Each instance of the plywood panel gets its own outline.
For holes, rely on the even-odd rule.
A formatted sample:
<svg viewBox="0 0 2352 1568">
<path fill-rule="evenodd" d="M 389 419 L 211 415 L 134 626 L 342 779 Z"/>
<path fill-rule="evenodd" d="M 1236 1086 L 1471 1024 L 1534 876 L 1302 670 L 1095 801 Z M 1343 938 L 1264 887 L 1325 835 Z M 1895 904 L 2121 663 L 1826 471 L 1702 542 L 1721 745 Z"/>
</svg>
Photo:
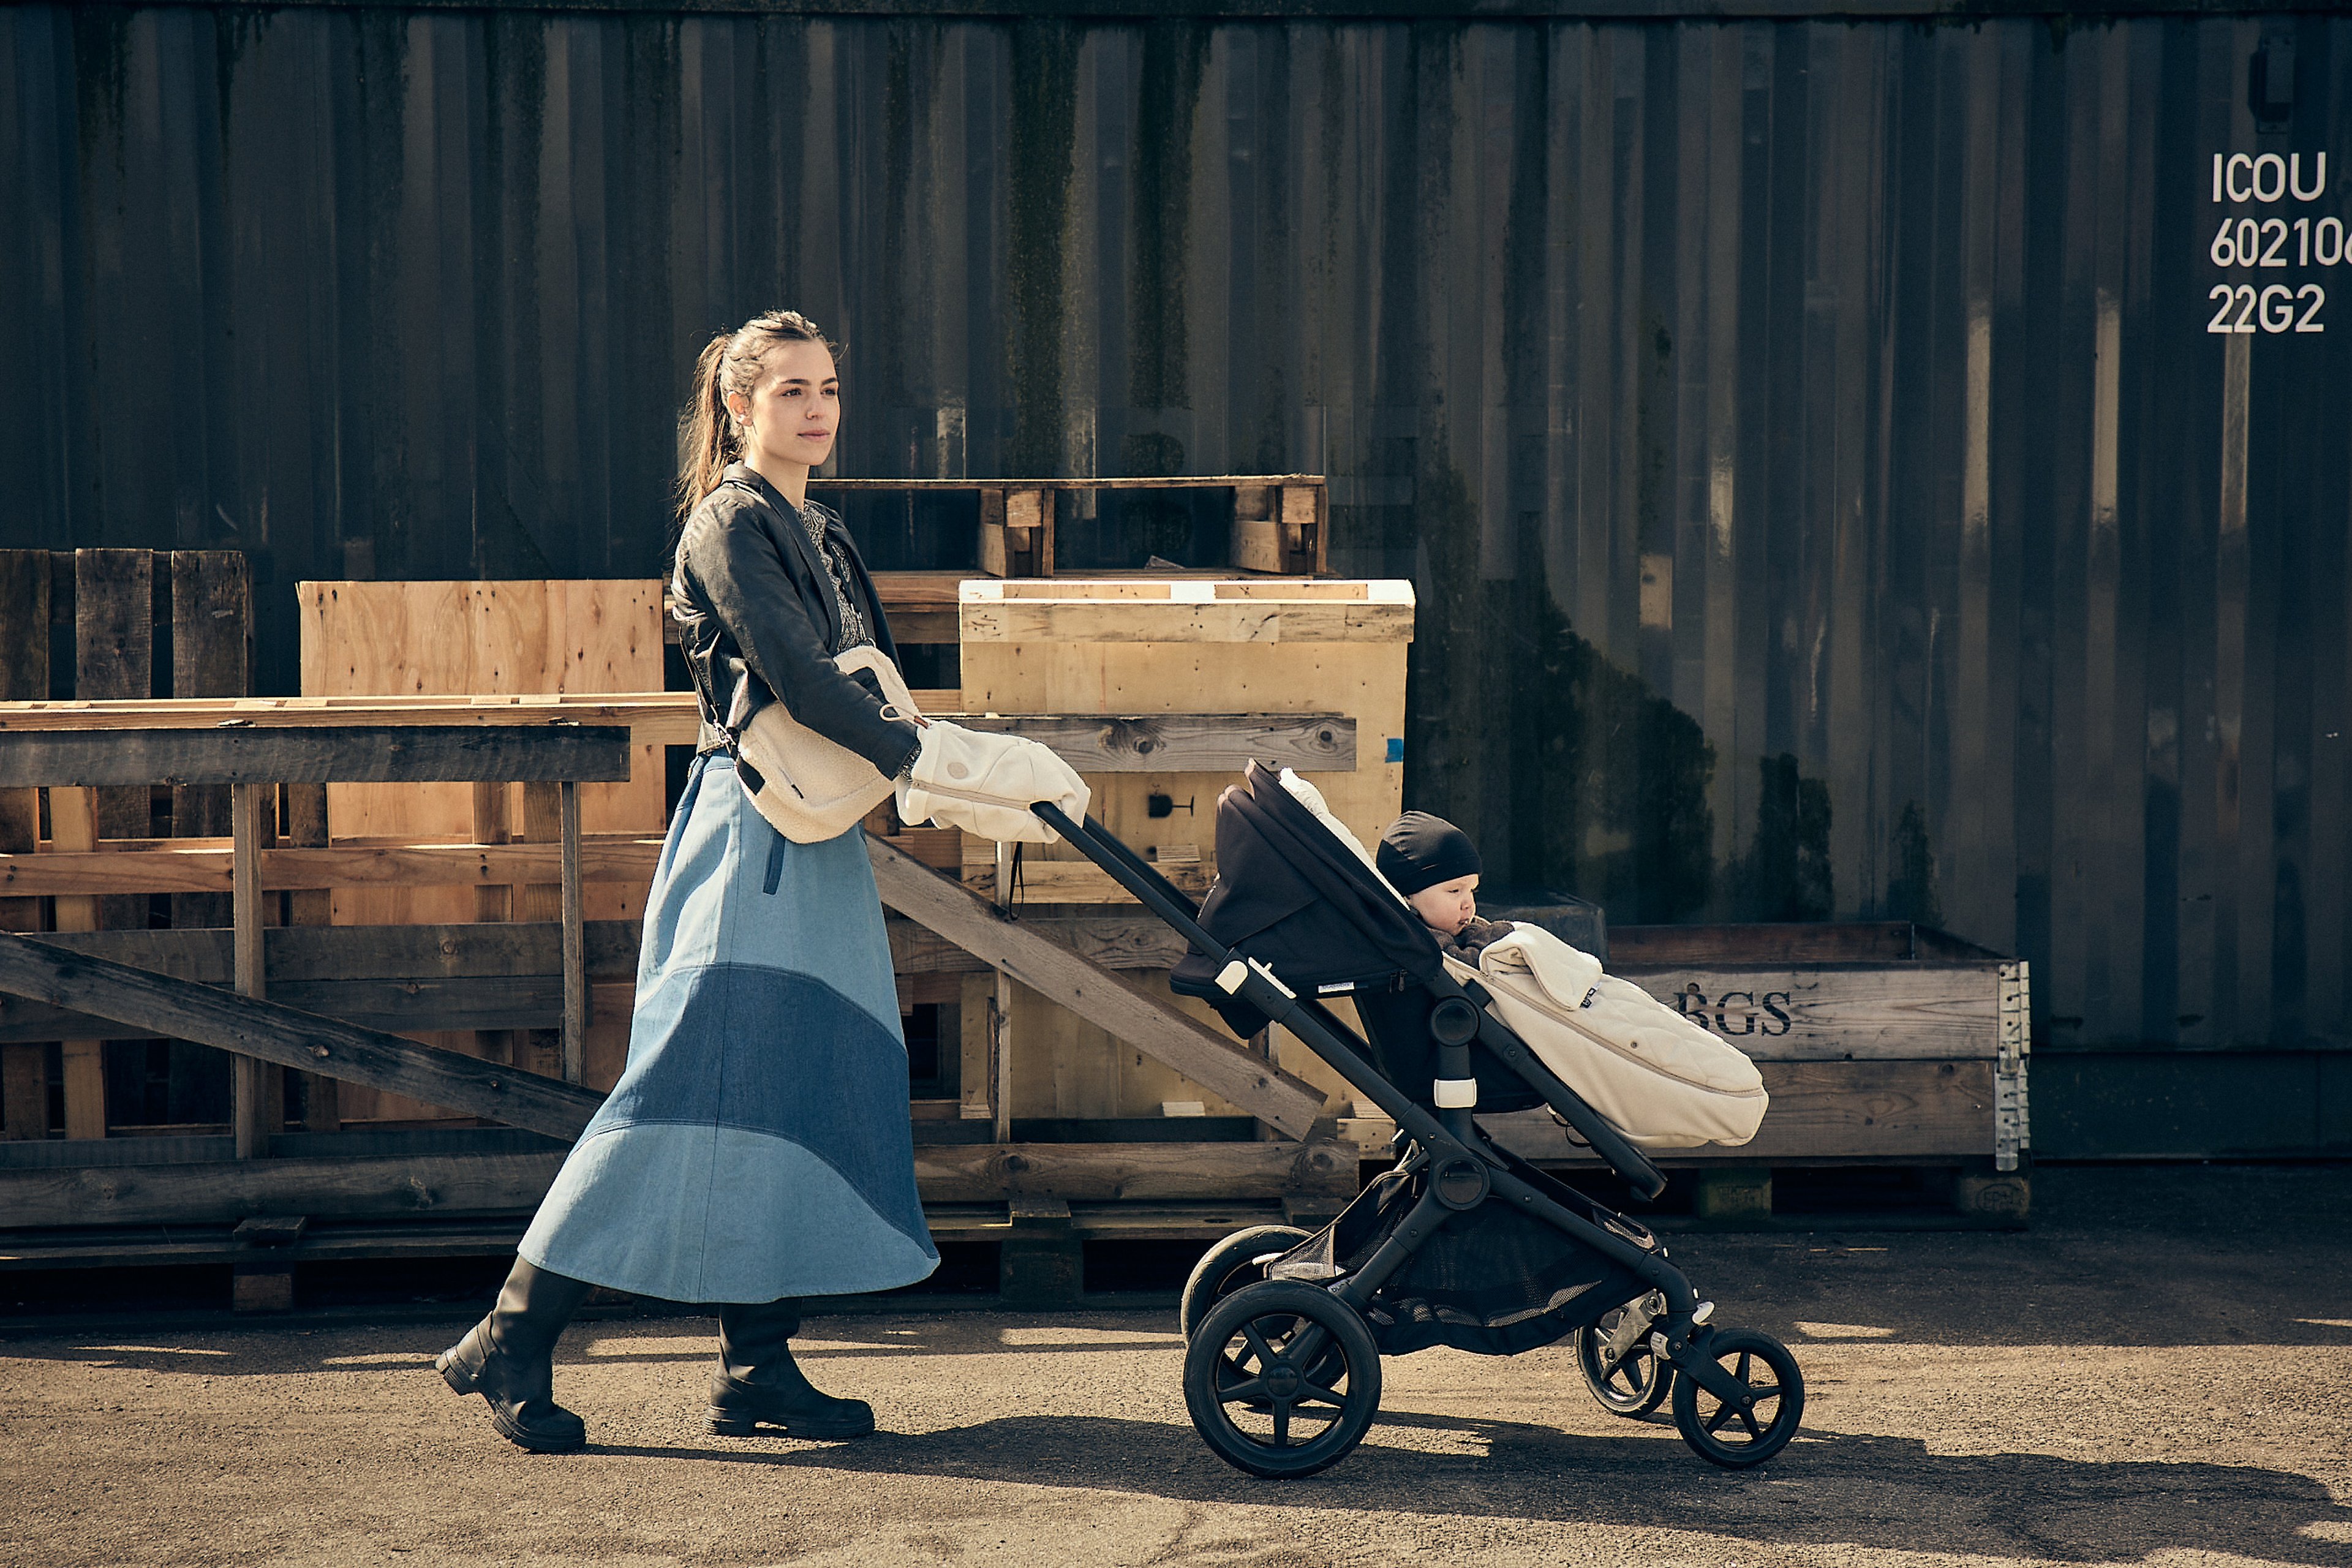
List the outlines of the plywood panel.
<svg viewBox="0 0 2352 1568">
<path fill-rule="evenodd" d="M 653 578 L 580 581 L 443 582 L 312 582 L 300 588 L 303 695 L 323 697 L 609 693 L 658 690 L 664 686 L 659 585 Z M 336 841 L 350 837 L 471 838 L 478 816 L 472 785 L 331 785 L 328 822 Z M 629 782 L 581 787 L 583 831 L 659 834 L 663 826 L 663 759 L 658 742 L 640 735 Z M 333 920 L 340 924 L 471 921 L 481 910 L 477 888 L 457 884 L 446 889 L 341 889 L 334 893 Z M 431 1118 L 436 1111 L 395 1097 L 346 1085 L 341 1110 L 345 1122 Z M 644 885 L 600 883 L 586 888 L 586 918 L 634 920 L 643 916 Z M 592 1024 L 590 1060 L 598 1076 L 614 1068 L 611 1020 Z M 471 1035 L 418 1035 L 435 1044 L 481 1055 L 485 1045 Z M 520 786 L 508 786 L 504 820 L 526 821 Z"/>
<path fill-rule="evenodd" d="M 961 654 L 964 707 L 978 713 L 1321 712 L 1346 715 L 1357 724 L 1354 770 L 1307 772 L 1343 822 L 1369 844 L 1402 808 L 1402 764 L 1390 760 L 1391 738 L 1402 738 L 1411 604 L 1404 585 L 1364 583 L 1185 583 L 1187 591 L 1218 596 L 1208 607 L 1165 605 L 1170 584 L 1056 580 L 1002 584 L 1004 615 L 967 613 Z M 1012 1031 L 1015 1114 L 1071 1117 L 1153 1115 L 1163 1100 L 1202 1100 L 1211 1114 L 1234 1114 L 1224 1102 L 1038 997 L 1017 995 Z M 1088 774 L 1094 816 L 1131 847 L 1191 852 L 1198 863 L 1163 868 L 1174 881 L 1199 889 L 1213 876 L 1215 802 L 1238 772 Z M 1024 901 L 1098 901 L 1124 897 L 1067 845 L 1024 852 Z M 1202 638 L 1312 626 L 1323 639 L 1086 641 L 1122 620 L 1129 637 L 1149 616 L 1169 625 L 1194 608 L 1219 612 L 1190 625 Z M 1294 1041 L 1280 1062 L 1323 1089 L 1335 1108 L 1353 1093 Z M 993 853 L 967 854 L 967 880 L 993 887 Z M 1224 1028 L 1204 1004 L 1181 1003 L 1216 1030 Z M 1020 629 L 1045 630 L 1050 641 L 1008 640 Z M 1152 816 L 1151 796 L 1165 796 L 1173 809 Z M 1164 978 L 1148 982 L 1165 995 Z"/>
</svg>

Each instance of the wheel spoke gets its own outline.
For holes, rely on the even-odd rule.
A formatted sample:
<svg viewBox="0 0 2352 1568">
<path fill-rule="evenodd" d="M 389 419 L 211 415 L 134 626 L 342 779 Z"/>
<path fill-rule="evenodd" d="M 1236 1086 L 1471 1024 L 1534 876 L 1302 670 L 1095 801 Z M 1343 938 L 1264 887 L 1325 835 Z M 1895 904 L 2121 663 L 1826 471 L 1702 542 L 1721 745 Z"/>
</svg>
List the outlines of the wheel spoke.
<svg viewBox="0 0 2352 1568">
<path fill-rule="evenodd" d="M 1318 1353 L 1328 1341 L 1329 1331 L 1320 1324 L 1302 1320 L 1302 1325 L 1285 1347 L 1284 1355 L 1291 1363 L 1303 1369 L 1315 1365 Z"/>
<path fill-rule="evenodd" d="M 1760 1441 L 1763 1436 L 1763 1432 L 1755 1420 L 1750 1411 L 1743 1409 L 1738 1412 L 1739 1420 L 1747 1430 L 1752 1440 Z"/>
<path fill-rule="evenodd" d="M 1242 1324 L 1241 1331 L 1256 1356 L 1261 1372 L 1271 1369 L 1277 1358 L 1257 1329 L 1255 1321 Z"/>
<path fill-rule="evenodd" d="M 1273 1421 L 1274 1443 L 1276 1447 L 1287 1447 L 1289 1443 L 1289 1427 L 1292 1405 L 1290 1401 L 1277 1400 L 1273 1403 Z"/>
<path fill-rule="evenodd" d="M 1751 1364 L 1751 1352 L 1742 1351 L 1739 1355 L 1736 1374 L 1742 1383 L 1746 1383 L 1749 1375 Z"/>
<path fill-rule="evenodd" d="M 1751 1398 L 1753 1403 L 1759 1405 L 1767 1400 L 1779 1397 L 1782 1392 L 1781 1386 L 1776 1384 L 1768 1385 L 1751 1387 Z"/>
<path fill-rule="evenodd" d="M 1714 1412 L 1703 1421 L 1703 1429 L 1709 1434 L 1714 1434 L 1729 1419 L 1736 1408 L 1727 1402 L 1720 1402 Z"/>
<path fill-rule="evenodd" d="M 1265 1394 L 1263 1378 L 1252 1377 L 1243 1382 L 1221 1386 L 1218 1393 L 1219 1401 L 1226 1403 L 1245 1403 L 1264 1399 Z"/>
<path fill-rule="evenodd" d="M 1309 1383 L 1299 1396 L 1302 1403 L 1309 1399 L 1320 1400 L 1335 1406 L 1345 1407 L 1346 1396 L 1330 1389 Z"/>
</svg>

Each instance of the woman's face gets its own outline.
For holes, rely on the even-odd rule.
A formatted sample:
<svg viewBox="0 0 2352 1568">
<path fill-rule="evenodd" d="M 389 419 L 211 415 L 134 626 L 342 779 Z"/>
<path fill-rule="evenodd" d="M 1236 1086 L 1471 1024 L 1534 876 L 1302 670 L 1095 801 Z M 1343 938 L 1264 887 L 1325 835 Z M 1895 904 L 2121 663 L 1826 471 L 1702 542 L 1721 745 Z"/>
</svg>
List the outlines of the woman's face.
<svg viewBox="0 0 2352 1568">
<path fill-rule="evenodd" d="M 790 340 L 769 351 L 751 393 L 730 395 L 729 405 L 744 430 L 743 453 L 755 468 L 764 467 L 761 459 L 813 469 L 825 462 L 836 437 L 840 417 L 839 384 L 833 356 L 822 342 Z"/>
</svg>

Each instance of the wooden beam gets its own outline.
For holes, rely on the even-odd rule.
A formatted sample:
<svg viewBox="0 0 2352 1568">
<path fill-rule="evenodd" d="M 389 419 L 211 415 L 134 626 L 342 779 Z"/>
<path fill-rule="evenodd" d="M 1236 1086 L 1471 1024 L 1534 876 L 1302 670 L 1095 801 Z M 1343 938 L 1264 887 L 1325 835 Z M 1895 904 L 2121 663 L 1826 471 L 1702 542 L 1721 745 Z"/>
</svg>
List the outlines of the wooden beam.
<svg viewBox="0 0 2352 1568">
<path fill-rule="evenodd" d="M 1181 961 L 1189 950 L 1182 939 L 1163 922 L 1144 913 L 1050 917 L 1023 916 L 1024 926 L 1108 969 L 1168 969 Z M 898 973 L 977 973 L 989 970 L 987 963 L 916 921 L 894 916 L 887 921 L 895 968 Z"/>
<path fill-rule="evenodd" d="M 1412 637 L 1414 612 L 1412 604 L 1337 599 L 1291 603 L 1224 597 L 1205 602 L 1108 599 L 1094 603 L 1013 599 L 966 601 L 959 608 L 963 642 L 1063 643 L 1135 643 L 1410 642 Z"/>
<path fill-rule="evenodd" d="M 265 848 L 261 853 L 261 888 L 266 891 L 335 888 L 524 884 L 522 902 L 529 909 L 530 886 L 545 885 L 551 900 L 559 899 L 562 851 L 556 834 L 545 842 L 494 846 L 435 844 L 391 845 L 347 842 L 325 848 Z M 212 841 L 158 840 L 88 852 L 0 856 L 0 892 L 31 895 L 174 891 L 231 891 L 233 848 Z M 649 883 L 662 840 L 614 833 L 582 837 L 581 868 L 585 880 Z"/>
<path fill-rule="evenodd" d="M 992 488 L 1034 489 L 1057 490 L 1228 489 L 1244 487 L 1324 486 L 1327 479 L 1320 475 L 1288 474 L 1264 476 L 1234 475 L 1027 479 L 810 479 L 809 489 L 815 492 L 858 490 L 910 491 L 965 491 Z"/>
<path fill-rule="evenodd" d="M 0 1211 L 23 1228 L 229 1224 L 253 1215 L 299 1214 L 317 1219 L 520 1213 L 530 1209 L 543 1197 L 564 1157 L 560 1150 L 516 1154 L 409 1155 L 388 1158 L 281 1159 L 88 1167 L 0 1168 Z"/>
<path fill-rule="evenodd" d="M 589 1022 L 590 996 L 586 975 L 580 837 L 580 802 L 577 784 L 561 783 L 560 824 L 562 855 L 561 916 L 563 968 L 562 1077 L 568 1084 L 583 1082 L 585 1035 Z"/>
<path fill-rule="evenodd" d="M 869 854 L 883 902 L 982 958 L 997 968 L 1294 1138 L 1307 1137 L 1322 1108 L 1321 1091 L 1213 1033 L 1187 1015 L 1122 980 L 1117 973 L 1056 942 L 869 835 Z"/>
<path fill-rule="evenodd" d="M 1243 1142 L 1207 1143 L 916 1145 L 918 1187 L 925 1202 L 1002 1201 L 1013 1197 L 1097 1202 L 1278 1198 L 1288 1194 L 1355 1194 L 1358 1152 L 1328 1138 L 1299 1143 Z"/>
<path fill-rule="evenodd" d="M 1995 1057 L 1999 1052 L 2000 984 L 1998 964 L 1888 963 L 1870 965 L 1796 965 L 1748 968 L 1623 966 L 1614 971 L 1757 1060 L 1938 1059 Z"/>
<path fill-rule="evenodd" d="M 0 549 L 0 700 L 45 702 L 49 694 L 51 552 Z M 46 1138 L 49 1101 L 47 1055 L 44 1044 L 30 1042 L 0 1046 L 0 1134 L 12 1141 Z M 0 786 L 0 854 L 31 854 L 39 847 L 40 796 L 37 788 Z M 37 898 L 0 898 L 0 931 L 39 931 L 46 922 L 44 908 Z"/>
<path fill-rule="evenodd" d="M 566 724 L 530 726 L 356 726 L 194 730 L 159 727 L 94 731 L 0 731 L 0 774 L 25 784 L 145 787 L 156 784 L 455 782 L 527 780 L 625 781 L 629 776 L 630 739 L 625 728 Z"/>
<path fill-rule="evenodd" d="M 1351 772 L 1357 767 L 1356 721 L 1336 714 L 1140 714 L 1129 716 L 953 716 L 950 721 L 968 730 L 1020 735 L 1042 742 L 1081 773 L 1238 772 L 1255 759 L 1307 772 Z"/>
<path fill-rule="evenodd" d="M 272 786 L 254 784 L 232 784 L 233 864 L 232 938 L 236 989 L 239 994 L 259 1000 L 266 991 L 260 858 L 263 839 L 275 837 L 269 800 Z M 231 1123 L 238 1159 L 251 1159 L 262 1154 L 280 1119 L 270 1100 L 273 1076 L 267 1062 L 239 1053 L 233 1057 Z"/>
<path fill-rule="evenodd" d="M 108 1128 L 103 1040 L 98 1037 L 67 1037 L 61 1047 L 66 1136 L 74 1139 L 105 1138 Z M 65 852 L 88 852 L 97 844 L 98 798 L 94 788 L 52 788 L 49 797 L 53 844 Z M 100 902 L 95 896 L 59 896 L 54 901 L 54 921 L 59 931 L 94 931 L 100 923 Z M 33 856 L 26 860 L 48 860 L 56 856 Z"/>
<path fill-rule="evenodd" d="M 501 696 L 366 696 L 119 700 L 52 701 L 12 692 L 10 700 L 0 700 L 0 731 L 72 731 L 135 729 L 212 729 L 226 724 L 256 729 L 340 727 L 446 726 L 528 730 L 557 723 L 630 728 L 637 743 L 693 744 L 697 737 L 695 700 L 692 692 L 561 693 Z"/>
<path fill-rule="evenodd" d="M 400 1034 L 448 1030 L 496 1031 L 562 1028 L 564 990 L 559 967 L 544 973 L 458 977 L 431 976 L 405 979 L 287 981 L 273 973 L 269 982 L 269 998 L 302 1011 Z M 145 1038 L 149 1032 L 13 996 L 0 995 L 0 1043 L 33 1042 L 65 1037 Z M 181 976 L 205 984 L 226 985 L 226 977 Z M 332 928 L 359 933 L 392 928 Z"/>
<path fill-rule="evenodd" d="M 254 1215 L 300 1214 L 320 1220 L 526 1214 L 540 1203 L 562 1164 L 563 1152 L 549 1152 L 283 1159 L 77 1167 L 0 1167 L 0 1208 L 15 1230 L 176 1225 L 228 1225 Z M 1355 1150 L 1325 1138 L 1302 1144 L 1254 1142 L 1108 1144 L 917 1145 L 915 1154 L 918 1186 L 925 1204 L 1005 1204 L 1013 1199 L 1069 1203 L 1260 1202 L 1292 1196 L 1353 1196 L 1358 1165 Z"/>
<path fill-rule="evenodd" d="M 1744 1146 L 1659 1151 L 1659 1157 L 1763 1164 L 1806 1158 L 1877 1159 L 1888 1163 L 1949 1156 L 1990 1157 L 1994 1143 L 1993 1062 L 1987 1060 L 1954 1061 L 1765 1062 L 1759 1065 L 1772 1101 L 1756 1138 Z M 1589 1159 L 1546 1111 L 1479 1118 L 1504 1146 L 1529 1160 L 1558 1162 Z"/>
<path fill-rule="evenodd" d="M 24 938 L 0 933 L 0 990 L 113 1020 L 152 1034 L 184 1039 L 409 1096 L 427 1103 L 561 1137 L 575 1137 L 603 1098 L 593 1091 L 422 1045 L 389 1034 L 89 956 Z"/>
</svg>

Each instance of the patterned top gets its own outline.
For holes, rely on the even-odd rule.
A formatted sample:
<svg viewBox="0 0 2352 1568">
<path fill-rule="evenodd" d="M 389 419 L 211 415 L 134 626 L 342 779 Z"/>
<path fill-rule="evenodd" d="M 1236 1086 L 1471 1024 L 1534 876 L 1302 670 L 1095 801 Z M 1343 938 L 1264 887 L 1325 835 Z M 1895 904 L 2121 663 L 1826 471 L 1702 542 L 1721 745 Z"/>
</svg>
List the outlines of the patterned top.
<svg viewBox="0 0 2352 1568">
<path fill-rule="evenodd" d="M 814 547 L 827 568 L 843 628 L 843 638 L 837 653 L 875 642 L 854 601 L 846 562 L 840 551 L 827 536 L 828 526 L 839 519 L 826 508 L 812 500 L 802 508 L 799 515 Z"/>
</svg>

